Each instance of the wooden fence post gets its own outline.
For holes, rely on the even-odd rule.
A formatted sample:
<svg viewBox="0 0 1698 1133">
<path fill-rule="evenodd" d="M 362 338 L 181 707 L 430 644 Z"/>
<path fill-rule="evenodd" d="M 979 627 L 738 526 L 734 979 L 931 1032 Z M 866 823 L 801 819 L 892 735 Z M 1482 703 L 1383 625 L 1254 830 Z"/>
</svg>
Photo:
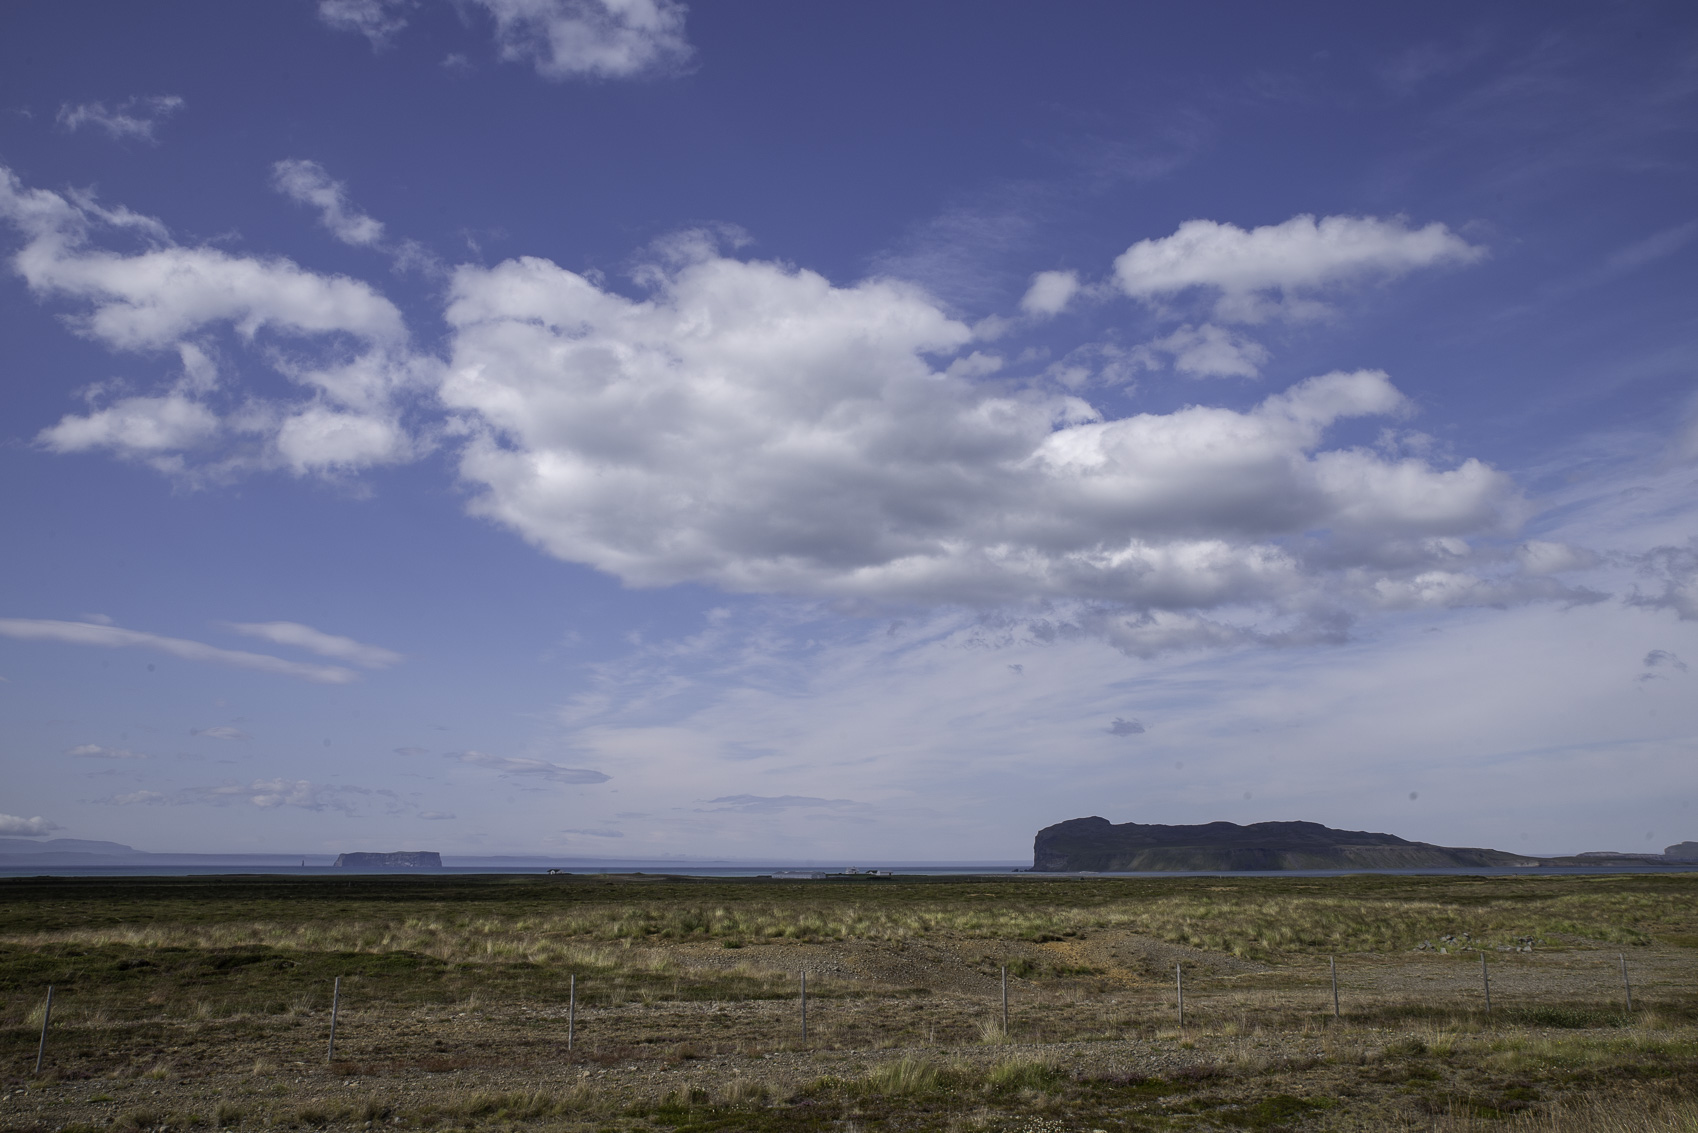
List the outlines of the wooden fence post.
<svg viewBox="0 0 1698 1133">
<path fill-rule="evenodd" d="M 1335 1020 L 1340 1018 L 1339 995 L 1336 968 L 1336 957 L 1329 955 L 1329 964 L 1333 1005 L 1333 1015 Z"/>
<path fill-rule="evenodd" d="M 807 1003 L 806 972 L 802 971 L 800 975 L 800 994 L 799 998 L 800 1006 L 801 1037 L 804 1044 L 807 1040 Z"/>
<path fill-rule="evenodd" d="M 1184 1004 L 1182 963 L 1176 963 L 1177 1010 L 1179 1028 L 1184 1029 Z"/>
<path fill-rule="evenodd" d="M 42 1068 L 45 1049 L 45 1044 L 51 1017 L 53 998 L 53 986 L 49 984 L 48 988 L 44 1012 L 44 1016 L 38 1049 L 38 1055 L 35 1065 L 35 1073 L 39 1074 Z"/>
<path fill-rule="evenodd" d="M 332 1062 L 334 1058 L 335 1037 L 339 1006 L 339 992 L 340 976 L 334 979 L 333 990 L 333 998 L 327 1054 L 327 1063 Z"/>
<path fill-rule="evenodd" d="M 575 973 L 569 976 L 568 1038 L 568 1052 L 573 1051 L 575 1023 Z"/>
<path fill-rule="evenodd" d="M 1009 1036 L 1008 999 L 1007 968 L 1005 964 L 1001 969 L 1001 1011 L 1002 1033 L 1004 1040 Z"/>
<path fill-rule="evenodd" d="M 1619 954 L 1622 978 L 1626 995 L 1626 1005 L 1627 1011 L 1631 1013 L 1633 1009 L 1631 985 L 1625 960 L 1625 953 Z"/>
<path fill-rule="evenodd" d="M 1492 1010 L 1486 953 L 1482 950 L 1480 954 L 1481 968 L 1486 1012 L 1489 1016 Z"/>
</svg>

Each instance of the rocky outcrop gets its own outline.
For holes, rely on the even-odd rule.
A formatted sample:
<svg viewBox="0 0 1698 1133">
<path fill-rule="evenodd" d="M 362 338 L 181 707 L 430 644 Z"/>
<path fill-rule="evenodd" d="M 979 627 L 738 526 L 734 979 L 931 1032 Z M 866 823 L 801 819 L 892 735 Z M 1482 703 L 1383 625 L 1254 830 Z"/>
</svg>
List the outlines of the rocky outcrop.
<svg viewBox="0 0 1698 1133">
<path fill-rule="evenodd" d="M 1450 848 L 1406 840 L 1390 834 L 1339 830 L 1311 822 L 1267 822 L 1245 825 L 1223 822 L 1184 826 L 1129 823 L 1113 824 L 1098 816 L 1067 821 L 1040 830 L 1034 842 L 1034 871 L 1142 872 L 1149 871 L 1270 871 L 1304 869 L 1411 869 L 1537 866 L 1537 859 L 1490 849 Z"/>
<path fill-rule="evenodd" d="M 419 851 L 385 853 L 369 852 L 342 853 L 333 864 L 339 867 L 376 868 L 441 868 L 442 864 L 439 852 Z"/>
<path fill-rule="evenodd" d="M 1662 856 L 1675 861 L 1698 861 L 1698 842 L 1692 841 L 1686 841 L 1667 847 Z"/>
</svg>

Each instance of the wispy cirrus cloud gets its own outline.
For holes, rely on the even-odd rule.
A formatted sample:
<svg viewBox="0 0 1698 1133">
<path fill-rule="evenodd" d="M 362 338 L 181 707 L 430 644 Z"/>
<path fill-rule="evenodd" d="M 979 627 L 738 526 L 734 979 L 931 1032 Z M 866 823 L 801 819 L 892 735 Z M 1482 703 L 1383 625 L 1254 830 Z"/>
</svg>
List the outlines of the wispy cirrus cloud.
<svg viewBox="0 0 1698 1133">
<path fill-rule="evenodd" d="M 566 767 L 539 759 L 500 756 L 472 750 L 454 754 L 452 757 L 463 763 L 486 768 L 505 775 L 542 778 L 550 781 L 571 784 L 595 784 L 607 781 L 612 777 L 597 770 Z"/>
<path fill-rule="evenodd" d="M 163 805 L 250 806 L 260 809 L 293 808 L 314 811 L 335 811 L 351 815 L 378 811 L 391 814 L 404 813 L 408 808 L 399 795 L 390 790 L 341 785 L 326 785 L 303 779 L 278 778 L 190 787 L 168 793 L 152 790 L 141 790 L 98 800 L 111 805 Z"/>
<path fill-rule="evenodd" d="M 316 161 L 289 158 L 273 165 L 273 187 L 292 201 L 317 209 L 321 223 L 336 239 L 348 245 L 370 249 L 388 255 L 397 271 L 418 271 L 434 275 L 444 274 L 446 269 L 437 256 L 419 241 L 411 239 L 385 240 L 385 225 L 356 206 L 345 183 L 335 179 Z"/>
<path fill-rule="evenodd" d="M 59 125 L 72 132 L 89 125 L 102 130 L 112 139 L 133 138 L 149 142 L 155 141 L 154 132 L 157 126 L 185 105 L 184 99 L 174 95 L 132 97 L 111 106 L 99 101 L 62 105 L 56 118 Z"/>
<path fill-rule="evenodd" d="M 251 739 L 250 735 L 232 726 L 214 726 L 212 727 L 191 730 L 189 735 L 202 737 L 234 741 L 245 741 Z"/>
<path fill-rule="evenodd" d="M 317 209 L 322 223 L 339 241 L 356 246 L 373 246 L 383 238 L 384 224 L 355 208 L 343 183 L 332 179 L 320 164 L 311 160 L 290 159 L 276 162 L 273 167 L 273 186 L 290 199 Z"/>
<path fill-rule="evenodd" d="M 794 795 L 774 796 L 761 796 L 746 794 L 720 797 L 708 800 L 709 806 L 697 810 L 703 813 L 721 812 L 772 813 L 796 809 L 834 809 L 856 805 L 853 799 L 833 799 Z"/>
<path fill-rule="evenodd" d="M 319 683 L 342 684 L 359 679 L 353 670 L 340 667 L 299 663 L 269 655 L 223 649 L 200 642 L 104 625 L 42 619 L 2 618 L 0 622 L 0 635 L 17 639 L 111 648 L 146 648 L 185 660 L 211 663 L 299 678 Z"/>
<path fill-rule="evenodd" d="M 317 12 L 321 22 L 336 30 L 351 32 L 365 36 L 375 50 L 385 47 L 409 23 L 401 13 L 413 6 L 414 0 L 319 0 Z"/>
<path fill-rule="evenodd" d="M 112 805 L 133 805 L 150 803 L 163 802 L 167 796 L 161 792 L 145 789 L 116 795 L 97 801 Z"/>
<path fill-rule="evenodd" d="M 121 748 L 111 748 L 95 744 L 82 744 L 66 749 L 64 754 L 71 757 L 105 759 L 148 759 L 148 755 Z"/>
<path fill-rule="evenodd" d="M 330 634 L 300 623 L 284 621 L 257 623 L 225 623 L 227 627 L 240 633 L 269 641 L 275 644 L 296 647 L 324 656 L 374 669 L 387 668 L 404 660 L 403 654 L 381 647 L 362 643 L 348 637 Z"/>
</svg>

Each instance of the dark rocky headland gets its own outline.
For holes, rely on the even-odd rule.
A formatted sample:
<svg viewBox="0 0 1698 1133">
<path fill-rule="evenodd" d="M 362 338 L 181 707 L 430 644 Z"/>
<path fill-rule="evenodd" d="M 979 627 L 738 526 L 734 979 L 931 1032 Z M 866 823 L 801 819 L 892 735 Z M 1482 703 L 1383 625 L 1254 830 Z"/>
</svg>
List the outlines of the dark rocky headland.
<svg viewBox="0 0 1698 1133">
<path fill-rule="evenodd" d="M 1264 822 L 1247 825 L 1219 822 L 1198 825 L 1114 824 L 1099 816 L 1069 820 L 1042 829 L 1035 838 L 1033 871 L 1051 872 L 1090 871 L 1102 872 L 1336 869 L 1409 869 L 1538 866 L 1542 859 L 1485 848 L 1450 848 L 1404 839 L 1390 834 L 1333 829 L 1312 821 Z"/>
</svg>

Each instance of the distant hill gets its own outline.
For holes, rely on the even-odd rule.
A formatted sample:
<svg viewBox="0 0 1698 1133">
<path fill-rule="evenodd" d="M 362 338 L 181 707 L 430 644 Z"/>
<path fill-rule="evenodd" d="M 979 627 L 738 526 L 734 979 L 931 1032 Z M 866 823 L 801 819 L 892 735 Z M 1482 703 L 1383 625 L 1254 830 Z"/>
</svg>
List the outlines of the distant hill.
<svg viewBox="0 0 1698 1133">
<path fill-rule="evenodd" d="M 130 856 L 138 853 L 130 846 L 108 841 L 62 838 L 42 840 L 10 837 L 0 837 L 0 855 L 55 853 L 81 853 L 108 856 Z"/>
<path fill-rule="evenodd" d="M 1445 847 L 1403 839 L 1390 834 L 1333 829 L 1314 822 L 1266 822 L 1247 825 L 1219 822 L 1198 825 L 1114 824 L 1099 816 L 1066 821 L 1040 830 L 1034 842 L 1034 871 L 1140 872 L 1145 871 L 1269 871 L 1307 869 L 1408 869 L 1537 866 L 1540 859 L 1490 849 Z"/>
</svg>

